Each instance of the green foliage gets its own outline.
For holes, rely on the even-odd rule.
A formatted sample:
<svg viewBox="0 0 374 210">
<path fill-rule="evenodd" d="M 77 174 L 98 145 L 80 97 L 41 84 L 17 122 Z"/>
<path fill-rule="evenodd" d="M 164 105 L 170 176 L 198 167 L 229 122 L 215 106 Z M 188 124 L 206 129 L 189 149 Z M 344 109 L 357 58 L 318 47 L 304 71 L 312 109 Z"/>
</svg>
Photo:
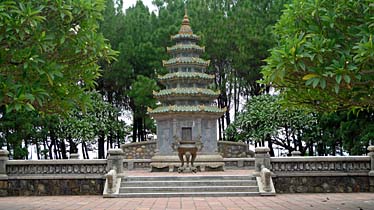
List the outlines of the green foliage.
<svg viewBox="0 0 374 210">
<path fill-rule="evenodd" d="M 78 143 L 85 141 L 94 142 L 102 132 L 105 136 L 109 135 L 110 131 L 116 133 L 125 128 L 124 122 L 117 120 L 118 116 L 120 115 L 120 111 L 107 102 L 103 101 L 102 97 L 99 93 L 95 92 L 90 92 L 90 96 L 92 100 L 91 106 L 84 113 L 82 110 L 78 109 L 73 110 L 68 116 L 60 119 L 60 131 L 59 135 L 63 138 L 72 138 Z"/>
<path fill-rule="evenodd" d="M 294 0 L 287 8 L 275 28 L 275 33 L 279 41 L 279 45 L 271 50 L 271 56 L 266 60 L 267 64 L 262 71 L 265 83 L 271 84 L 280 89 L 286 103 L 294 105 L 310 106 L 317 109 L 330 111 L 346 109 L 350 110 L 372 108 L 373 104 L 374 69 L 374 49 L 373 45 L 374 23 L 374 9 L 372 1 L 368 0 L 346 1 L 342 0 L 334 1 L 304 0 Z"/>
<path fill-rule="evenodd" d="M 239 114 L 235 120 L 226 131 L 228 136 L 237 141 L 260 141 L 270 140 L 271 142 L 284 148 L 290 151 L 298 150 L 304 153 L 317 134 L 318 128 L 316 116 L 307 110 L 284 109 L 278 101 L 278 96 L 264 95 L 254 97 L 249 101 L 247 103 L 244 110 Z M 306 145 L 301 142 L 307 143 Z"/>
<path fill-rule="evenodd" d="M 49 113 L 62 112 L 78 105 L 83 105 L 87 103 L 87 98 L 85 91 L 94 87 L 96 79 L 100 76 L 99 67 L 96 62 L 100 58 L 110 59 L 114 54 L 101 34 L 97 33 L 98 22 L 102 17 L 104 6 L 104 0 L 86 1 L 51 1 L 47 0 L 35 1 L 19 0 L 21 1 L 0 1 L 0 44 L 3 48 L 0 52 L 0 106 L 6 106 L 7 112 L 24 110 L 29 111 L 35 110 Z"/>
<path fill-rule="evenodd" d="M 352 155 L 359 155 L 366 154 L 367 147 L 371 144 L 370 142 L 374 140 L 374 115 L 373 111 L 368 111 L 360 112 L 358 115 L 350 113 L 344 112 L 339 112 L 321 115 L 320 120 L 321 135 L 320 139 L 328 146 L 326 152 L 329 154 L 335 155 L 336 146 L 339 145 L 338 152 L 343 153 L 343 148 L 345 152 L 347 152 Z"/>
</svg>

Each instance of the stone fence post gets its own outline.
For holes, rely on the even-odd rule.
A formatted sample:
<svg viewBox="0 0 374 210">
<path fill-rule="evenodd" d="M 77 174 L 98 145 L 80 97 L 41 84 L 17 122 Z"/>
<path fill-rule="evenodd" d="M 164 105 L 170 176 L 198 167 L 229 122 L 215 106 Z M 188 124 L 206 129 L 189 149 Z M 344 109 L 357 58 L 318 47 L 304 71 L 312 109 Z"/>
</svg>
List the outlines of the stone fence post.
<svg viewBox="0 0 374 210">
<path fill-rule="evenodd" d="M 301 152 L 299 151 L 292 151 L 291 154 L 294 158 L 295 157 L 301 156 Z"/>
<path fill-rule="evenodd" d="M 109 153 L 107 160 L 108 171 L 109 171 L 115 167 L 117 173 L 122 173 L 123 171 L 123 156 L 124 154 L 122 149 L 111 149 L 107 152 Z"/>
<path fill-rule="evenodd" d="M 266 168 L 270 170 L 271 168 L 270 160 L 270 156 L 269 153 L 270 149 L 266 147 L 258 147 L 256 148 L 255 149 L 255 174 L 259 175 L 259 172 L 260 174 L 262 168 L 261 167 L 262 165 Z"/>
<path fill-rule="evenodd" d="M 70 159 L 79 159 L 79 154 L 77 153 L 71 153 L 70 155 Z"/>
<path fill-rule="evenodd" d="M 7 177 L 6 167 L 6 164 L 9 159 L 8 154 L 9 156 L 9 152 L 6 150 L 1 150 L 0 148 L 0 179 L 7 179 L 8 175 Z"/>
<path fill-rule="evenodd" d="M 374 176 L 374 146 L 369 146 L 368 149 L 369 153 L 368 154 L 370 158 L 371 162 L 371 169 L 369 173 L 369 176 Z"/>
</svg>

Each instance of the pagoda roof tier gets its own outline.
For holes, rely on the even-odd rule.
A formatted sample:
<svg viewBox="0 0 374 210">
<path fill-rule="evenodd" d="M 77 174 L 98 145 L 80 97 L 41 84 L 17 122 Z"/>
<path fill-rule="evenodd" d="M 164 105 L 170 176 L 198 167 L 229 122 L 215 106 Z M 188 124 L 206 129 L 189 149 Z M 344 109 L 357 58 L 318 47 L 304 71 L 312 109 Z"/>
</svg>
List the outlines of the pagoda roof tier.
<svg viewBox="0 0 374 210">
<path fill-rule="evenodd" d="M 214 106 L 197 105 L 193 106 L 173 105 L 171 106 L 161 106 L 154 109 L 148 108 L 148 113 L 152 115 L 162 114 L 169 113 L 200 113 L 215 114 L 221 116 L 225 111 L 226 113 L 226 108 L 221 108 Z"/>
<path fill-rule="evenodd" d="M 164 59 L 163 64 L 166 67 L 184 64 L 197 65 L 206 67 L 209 66 L 210 62 L 210 60 L 207 61 L 201 58 L 197 57 L 175 57 L 177 58 L 172 58 L 166 61 Z"/>
<path fill-rule="evenodd" d="M 200 41 L 200 36 L 193 34 L 178 34 L 171 36 L 171 39 L 175 41 L 186 40 Z"/>
<path fill-rule="evenodd" d="M 169 73 L 162 76 L 158 76 L 159 81 L 164 84 L 168 83 L 168 82 L 184 80 L 188 80 L 190 79 L 196 81 L 200 81 L 202 80 L 208 82 L 213 81 L 215 77 L 214 75 L 204 74 L 206 73 L 194 72 L 175 72 L 173 73 Z"/>
<path fill-rule="evenodd" d="M 171 47 L 167 47 L 167 51 L 168 53 L 175 52 L 179 52 L 192 51 L 199 52 L 203 53 L 205 51 L 205 47 L 202 47 L 195 44 L 178 44 Z"/>
<path fill-rule="evenodd" d="M 202 88 L 173 88 L 171 89 L 165 89 L 161 90 L 158 92 L 154 91 L 154 96 L 158 98 L 162 98 L 172 96 L 201 96 L 210 97 L 208 96 L 214 97 L 218 97 L 220 93 L 219 91 L 214 91 L 210 89 Z"/>
</svg>

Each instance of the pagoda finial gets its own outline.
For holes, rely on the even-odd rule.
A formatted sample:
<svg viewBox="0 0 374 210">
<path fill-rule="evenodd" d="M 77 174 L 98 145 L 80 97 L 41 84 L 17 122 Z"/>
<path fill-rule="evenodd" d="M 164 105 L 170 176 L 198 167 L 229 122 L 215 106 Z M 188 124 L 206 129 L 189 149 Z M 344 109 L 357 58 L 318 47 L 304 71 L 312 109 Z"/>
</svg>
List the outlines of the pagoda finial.
<svg viewBox="0 0 374 210">
<path fill-rule="evenodd" d="M 190 23 L 188 17 L 187 11 L 187 7 L 185 5 L 185 14 L 183 19 L 181 28 L 180 29 L 179 34 L 193 34 L 192 30 L 190 26 Z"/>
</svg>

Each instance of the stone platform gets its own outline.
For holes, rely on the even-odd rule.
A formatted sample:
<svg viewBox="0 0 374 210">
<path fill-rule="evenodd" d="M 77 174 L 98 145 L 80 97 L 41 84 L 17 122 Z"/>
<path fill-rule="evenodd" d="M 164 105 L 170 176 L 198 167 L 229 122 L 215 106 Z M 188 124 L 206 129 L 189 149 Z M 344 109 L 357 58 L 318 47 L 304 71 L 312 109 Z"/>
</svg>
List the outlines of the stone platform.
<svg viewBox="0 0 374 210">
<path fill-rule="evenodd" d="M 181 161 L 179 159 L 177 155 L 169 155 L 171 156 L 163 155 L 157 155 L 152 157 L 150 167 L 151 165 L 151 171 L 154 172 L 163 172 L 167 171 L 172 172 L 176 172 L 181 165 Z M 195 161 L 194 165 L 198 170 L 202 172 L 207 171 L 224 171 L 224 164 L 225 166 L 224 160 L 222 156 L 217 154 L 211 155 L 204 155 L 198 154 Z"/>
</svg>

